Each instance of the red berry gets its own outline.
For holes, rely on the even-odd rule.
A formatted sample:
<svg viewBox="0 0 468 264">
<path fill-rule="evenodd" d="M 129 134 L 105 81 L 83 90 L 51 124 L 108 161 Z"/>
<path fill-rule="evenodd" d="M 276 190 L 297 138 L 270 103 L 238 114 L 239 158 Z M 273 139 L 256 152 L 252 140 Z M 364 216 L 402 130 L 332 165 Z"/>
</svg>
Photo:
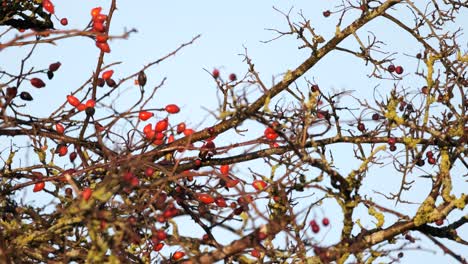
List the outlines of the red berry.
<svg viewBox="0 0 468 264">
<path fill-rule="evenodd" d="M 432 151 L 428 151 L 427 153 L 426 151 L 426 157 L 431 158 L 429 157 L 433 157 L 433 152 Z"/>
<path fill-rule="evenodd" d="M 54 14 L 55 10 L 54 11 L 54 6 L 50 0 L 43 0 L 42 3 L 43 8 L 48 12 L 51 14 Z"/>
<path fill-rule="evenodd" d="M 64 132 L 64 126 L 62 124 L 58 123 L 55 125 L 55 130 L 56 130 L 58 134 L 63 134 Z"/>
<path fill-rule="evenodd" d="M 171 143 L 174 142 L 175 138 L 174 135 L 170 135 L 168 138 L 167 143 Z"/>
<path fill-rule="evenodd" d="M 95 21 L 93 24 L 93 30 L 99 32 L 105 32 L 106 30 L 106 28 L 103 23 L 102 23 Z"/>
<path fill-rule="evenodd" d="M 395 145 L 396 143 L 396 138 L 392 137 L 389 137 L 387 142 L 388 142 L 389 145 Z"/>
<path fill-rule="evenodd" d="M 77 157 L 77 153 L 75 152 L 71 152 L 69 156 L 70 162 L 74 162 L 74 161 Z"/>
<path fill-rule="evenodd" d="M 182 122 L 178 124 L 177 127 L 177 134 L 183 133 L 186 128 L 186 124 L 183 122 Z"/>
<path fill-rule="evenodd" d="M 91 16 L 94 18 L 96 18 L 100 13 L 102 9 L 101 7 L 96 7 L 92 9 L 91 12 Z"/>
<path fill-rule="evenodd" d="M 185 136 L 189 136 L 193 134 L 194 132 L 194 130 L 192 129 L 185 129 L 183 132 Z"/>
<path fill-rule="evenodd" d="M 390 148 L 390 151 L 394 152 L 397 148 L 395 145 L 390 145 L 389 150 Z"/>
<path fill-rule="evenodd" d="M 85 188 L 82 192 L 81 194 L 84 200 L 87 201 L 89 200 L 92 195 L 92 189 L 90 188 Z"/>
<path fill-rule="evenodd" d="M 156 123 L 155 127 L 155 131 L 157 132 L 161 132 L 165 131 L 168 127 L 169 123 L 168 124 L 168 120 L 167 118 L 162 120 L 161 120 Z"/>
<path fill-rule="evenodd" d="M 363 123 L 359 122 L 357 127 L 359 131 L 364 132 L 365 130 L 365 125 Z"/>
<path fill-rule="evenodd" d="M 228 175 L 229 173 L 229 165 L 223 165 L 220 167 L 220 171 L 222 175 Z"/>
<path fill-rule="evenodd" d="M 392 64 L 393 65 L 389 65 L 387 69 L 390 73 L 391 73 L 395 71 L 395 66 Z"/>
<path fill-rule="evenodd" d="M 332 13 L 328 10 L 327 10 L 323 12 L 323 16 L 325 17 L 329 17 L 331 14 Z"/>
<path fill-rule="evenodd" d="M 74 96 L 72 95 L 68 95 L 67 98 L 68 103 L 73 106 L 76 107 L 79 105 L 80 105 L 80 101 Z"/>
<path fill-rule="evenodd" d="M 428 163 L 432 165 L 435 165 L 436 163 L 436 159 L 433 157 L 429 157 L 428 159 Z"/>
<path fill-rule="evenodd" d="M 185 253 L 180 251 L 176 251 L 172 256 L 173 260 L 178 260 L 184 257 L 185 255 Z"/>
<path fill-rule="evenodd" d="M 78 111 L 83 111 L 87 109 L 85 108 L 87 108 L 85 104 L 81 104 L 81 103 L 76 107 Z"/>
<path fill-rule="evenodd" d="M 220 74 L 220 71 L 219 70 L 215 68 L 214 70 L 213 68 L 212 75 L 215 79 L 219 78 Z"/>
<path fill-rule="evenodd" d="M 49 71 L 54 72 L 58 70 L 60 68 L 61 64 L 60 62 L 56 62 L 49 65 Z"/>
<path fill-rule="evenodd" d="M 153 250 L 155 251 L 159 251 L 163 248 L 164 244 L 160 242 L 158 243 L 153 246 Z"/>
<path fill-rule="evenodd" d="M 320 232 L 320 227 L 317 225 L 313 225 L 311 226 L 312 228 L 313 233 L 317 233 Z"/>
<path fill-rule="evenodd" d="M 376 121 L 380 119 L 380 115 L 378 113 L 374 113 L 372 116 L 372 120 Z"/>
<path fill-rule="evenodd" d="M 114 72 L 113 70 L 106 70 L 108 71 L 104 71 L 101 76 L 104 80 L 107 80 L 111 78 Z"/>
<path fill-rule="evenodd" d="M 160 240 L 165 240 L 167 237 L 167 235 L 165 231 L 163 230 L 158 230 L 156 233 L 156 238 Z"/>
<path fill-rule="evenodd" d="M 139 119 L 143 121 L 145 121 L 152 117 L 153 116 L 155 115 L 151 112 L 145 111 L 140 111 L 139 114 Z"/>
<path fill-rule="evenodd" d="M 91 99 L 89 99 L 85 104 L 87 108 L 91 107 L 95 107 L 95 100 Z"/>
<path fill-rule="evenodd" d="M 265 189 L 267 185 L 267 183 L 262 180 L 254 180 L 252 184 L 252 185 L 257 191 L 261 191 Z"/>
<path fill-rule="evenodd" d="M 32 78 L 30 81 L 31 85 L 32 85 L 36 88 L 41 88 L 45 87 L 45 83 L 42 80 L 38 78 Z"/>
<path fill-rule="evenodd" d="M 215 204 L 219 207 L 227 207 L 227 204 L 224 198 L 220 197 L 217 197 L 215 200 Z"/>
<path fill-rule="evenodd" d="M 42 182 L 38 182 L 34 185 L 33 192 L 38 192 L 44 189 L 45 185 L 45 182 L 41 181 Z"/>
<path fill-rule="evenodd" d="M 175 114 L 179 112 L 180 110 L 180 109 L 177 105 L 173 104 L 170 104 L 166 106 L 165 109 L 168 113 L 173 114 Z"/>
<path fill-rule="evenodd" d="M 261 256 L 260 252 L 256 249 L 253 249 L 250 254 L 254 257 L 256 258 L 260 258 Z"/>
<path fill-rule="evenodd" d="M 402 74 L 404 70 L 402 66 L 398 66 L 395 68 L 395 72 L 398 74 Z"/>
<path fill-rule="evenodd" d="M 107 20 L 107 15 L 103 14 L 98 14 L 97 16 L 93 18 L 93 20 L 94 22 L 103 23 Z"/>
<path fill-rule="evenodd" d="M 330 222 L 328 218 L 324 218 L 322 219 L 322 223 L 324 226 L 328 226 Z"/>
<path fill-rule="evenodd" d="M 437 221 L 435 222 L 437 226 L 439 226 L 443 225 L 444 221 L 444 219 L 437 219 L 439 220 L 435 220 Z"/>
<path fill-rule="evenodd" d="M 237 79 L 237 78 L 236 74 L 232 73 L 229 75 L 229 80 L 232 81 L 236 81 Z"/>
<path fill-rule="evenodd" d="M 145 175 L 148 177 L 152 177 L 155 171 L 152 167 L 148 167 L 145 171 Z"/>
<path fill-rule="evenodd" d="M 108 39 L 108 35 L 100 34 L 102 35 L 97 35 L 96 38 L 96 42 L 106 42 Z"/>
<path fill-rule="evenodd" d="M 235 179 L 231 179 L 227 181 L 226 182 L 225 186 L 229 188 L 236 186 L 240 181 L 241 180 Z"/>
<path fill-rule="evenodd" d="M 197 195 L 197 199 L 201 202 L 205 204 L 209 204 L 214 202 L 216 200 L 210 195 L 205 193 L 201 193 Z"/>
<path fill-rule="evenodd" d="M 68 153 L 68 149 L 66 145 L 58 145 L 56 152 L 58 153 L 60 157 L 64 156 Z"/>
<path fill-rule="evenodd" d="M 62 18 L 60 21 L 60 23 L 64 26 L 68 25 L 68 19 L 66 18 Z"/>
<path fill-rule="evenodd" d="M 96 42 L 96 46 L 103 52 L 108 53 L 110 53 L 111 49 L 110 51 L 110 47 L 107 42 Z"/>
</svg>

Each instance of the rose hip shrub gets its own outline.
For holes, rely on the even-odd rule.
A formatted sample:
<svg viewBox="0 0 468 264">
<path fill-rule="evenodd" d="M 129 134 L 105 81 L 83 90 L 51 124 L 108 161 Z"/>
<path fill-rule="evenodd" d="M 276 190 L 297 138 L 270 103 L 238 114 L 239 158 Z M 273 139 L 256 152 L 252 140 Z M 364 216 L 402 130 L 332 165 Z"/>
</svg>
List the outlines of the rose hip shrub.
<svg viewBox="0 0 468 264">
<path fill-rule="evenodd" d="M 109 33 L 113 21 L 112 17 L 120 11 L 116 0 L 111 0 L 109 6 L 98 6 L 86 11 L 87 16 L 78 28 L 69 28 L 72 18 L 60 13 L 65 2 L 45 0 L 41 1 L 3 1 L 0 10 L 2 30 L 0 51 L 25 51 L 25 56 L 18 59 L 15 70 L 0 64 L 0 156 L 2 160 L 0 169 L 0 263 L 214 263 L 220 261 L 231 263 L 346 263 L 397 262 L 405 257 L 406 250 L 431 248 L 464 263 L 462 252 L 466 252 L 467 236 L 459 230 L 467 221 L 462 212 L 468 200 L 466 193 L 466 98 L 468 54 L 462 36 L 466 23 L 456 23 L 467 5 L 455 0 L 417 3 L 398 0 L 342 2 L 314 12 L 310 17 L 301 11 L 285 13 L 277 8 L 287 27 L 270 30 L 274 37 L 264 45 L 273 45 L 277 39 L 293 37 L 304 57 L 295 67 L 285 68 L 272 79 L 261 74 L 246 50 L 243 58 L 245 70 L 232 70 L 221 61 L 205 70 L 219 100 L 218 108 L 210 109 L 211 118 L 205 119 L 179 101 L 190 86 L 174 90 L 171 101 L 159 100 L 159 89 L 165 87 L 167 79 L 156 79 L 149 71 L 198 41 L 198 35 L 159 58 L 141 62 L 142 67 L 128 71 L 107 60 L 124 38 L 132 37 L 137 30 L 126 30 L 120 36 Z M 65 39 L 74 40 L 85 39 L 97 56 L 86 72 L 77 71 L 60 59 L 64 54 L 38 61 L 33 58 L 44 46 L 61 45 Z M 332 53 L 354 61 L 347 69 L 364 65 L 362 74 L 375 82 L 373 86 L 350 84 L 353 89 L 337 90 L 322 82 L 315 72 L 319 63 L 339 67 L 343 62 Z M 386 44 L 381 38 L 391 31 L 399 31 L 413 46 L 399 53 L 400 40 Z M 81 83 L 58 83 L 57 76 L 81 78 Z M 330 33 L 316 21 L 336 25 Z M 72 46 L 77 54 L 87 47 L 81 42 Z M 346 72 L 333 72 L 337 79 L 351 78 Z M 373 98 L 363 98 L 363 90 L 373 90 Z M 452 22 L 459 26 L 458 32 L 448 30 Z M 269 63 L 282 64 L 272 53 Z M 178 72 L 179 78 L 187 78 L 188 73 Z M 128 21 L 148 18 L 130 17 Z M 283 52 L 295 53 L 295 47 Z"/>
</svg>

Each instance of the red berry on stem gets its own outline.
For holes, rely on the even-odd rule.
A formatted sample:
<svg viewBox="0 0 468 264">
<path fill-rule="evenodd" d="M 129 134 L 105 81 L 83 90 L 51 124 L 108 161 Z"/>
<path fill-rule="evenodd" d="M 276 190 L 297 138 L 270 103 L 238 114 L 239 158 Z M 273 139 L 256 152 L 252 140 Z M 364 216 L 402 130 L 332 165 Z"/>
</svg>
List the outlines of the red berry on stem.
<svg viewBox="0 0 468 264">
<path fill-rule="evenodd" d="M 111 52 L 110 47 L 107 42 L 96 42 L 96 45 L 102 52 L 109 53 Z"/>
<path fill-rule="evenodd" d="M 215 200 L 211 195 L 207 194 L 198 194 L 197 197 L 197 199 L 201 202 L 205 204 L 210 204 L 214 202 L 215 202 Z"/>
<path fill-rule="evenodd" d="M 90 107 L 95 107 L 95 100 L 91 99 L 87 100 L 85 104 L 87 108 Z"/>
<path fill-rule="evenodd" d="M 214 70 L 213 68 L 212 75 L 215 79 L 219 78 L 220 74 L 220 71 L 219 70 L 215 68 Z"/>
<path fill-rule="evenodd" d="M 363 123 L 359 122 L 357 127 L 359 131 L 364 132 L 365 130 L 365 125 Z"/>
<path fill-rule="evenodd" d="M 91 12 L 91 16 L 94 18 L 96 18 L 100 13 L 102 9 L 101 7 L 96 7 L 92 9 Z"/>
<path fill-rule="evenodd" d="M 220 168 L 220 170 L 221 174 L 226 175 L 230 174 L 229 173 L 229 165 L 222 165 Z"/>
<path fill-rule="evenodd" d="M 168 124 L 168 120 L 167 118 L 162 120 L 161 120 L 156 123 L 155 127 L 155 131 L 157 132 L 161 132 L 165 131 L 168 127 L 169 123 Z"/>
<path fill-rule="evenodd" d="M 178 260 L 184 257 L 185 255 L 185 253 L 180 251 L 176 251 L 172 256 L 173 260 Z"/>
<path fill-rule="evenodd" d="M 60 62 L 56 62 L 49 65 L 49 71 L 54 72 L 58 70 L 60 68 L 61 64 Z"/>
<path fill-rule="evenodd" d="M 163 248 L 164 244 L 160 242 L 158 243 L 153 246 L 153 250 L 155 251 L 159 251 Z"/>
<path fill-rule="evenodd" d="M 70 162 L 74 162 L 74 161 L 77 157 L 77 153 L 75 152 L 71 152 L 69 156 Z"/>
<path fill-rule="evenodd" d="M 108 71 L 104 71 L 101 76 L 104 80 L 107 80 L 111 78 L 114 72 L 113 70 L 106 70 Z"/>
<path fill-rule="evenodd" d="M 67 98 L 68 103 L 73 106 L 76 107 L 79 105 L 80 105 L 80 101 L 74 96 L 72 95 L 68 95 Z"/>
<path fill-rule="evenodd" d="M 30 81 L 31 85 L 32 85 L 36 88 L 41 88 L 45 87 L 45 83 L 42 80 L 38 78 L 32 78 Z"/>
<path fill-rule="evenodd" d="M 55 11 L 54 6 L 50 0 L 43 0 L 42 3 L 43 8 L 48 12 L 51 14 L 54 14 Z"/>
<path fill-rule="evenodd" d="M 86 110 L 86 105 L 81 103 L 76 107 L 78 111 L 82 111 Z"/>
<path fill-rule="evenodd" d="M 265 189 L 267 185 L 267 183 L 262 180 L 254 180 L 252 184 L 252 185 L 257 191 L 261 191 Z"/>
<path fill-rule="evenodd" d="M 327 10 L 323 12 L 323 16 L 325 17 L 329 17 L 331 14 L 332 13 L 328 10 Z"/>
<path fill-rule="evenodd" d="M 146 168 L 145 172 L 145 176 L 150 177 L 152 177 L 155 171 L 152 167 L 147 167 L 149 168 Z"/>
<path fill-rule="evenodd" d="M 236 81 L 237 79 L 237 78 L 236 74 L 232 73 L 229 75 L 229 80 L 232 81 Z"/>
<path fill-rule="evenodd" d="M 68 149 L 66 145 L 61 144 L 57 146 L 57 150 L 56 151 L 59 155 L 60 157 L 64 156 L 68 153 Z"/>
<path fill-rule="evenodd" d="M 217 197 L 215 200 L 216 205 L 219 207 L 227 207 L 227 204 L 224 198 L 222 197 Z"/>
<path fill-rule="evenodd" d="M 175 114 L 179 112 L 180 110 L 180 108 L 175 104 L 170 104 L 166 106 L 165 109 L 168 113 L 173 114 Z"/>
<path fill-rule="evenodd" d="M 145 111 L 140 111 L 139 114 L 139 119 L 143 121 L 145 121 L 152 117 L 153 116 L 155 115 L 151 112 Z"/>
<path fill-rule="evenodd" d="M 330 222 L 328 218 L 324 218 L 322 219 L 322 223 L 324 226 L 328 226 Z"/>
<path fill-rule="evenodd" d="M 87 201 L 91 198 L 92 194 L 92 189 L 90 188 L 85 188 L 82 192 L 81 194 L 84 200 Z"/>
<path fill-rule="evenodd" d="M 42 182 L 39 182 L 34 185 L 33 192 L 38 192 L 44 189 L 45 185 L 45 182 L 41 181 Z"/>
<path fill-rule="evenodd" d="M 398 74 L 402 74 L 404 70 L 402 66 L 398 66 L 395 68 L 395 72 Z"/>
<path fill-rule="evenodd" d="M 389 65 L 387 69 L 390 73 L 391 73 L 395 71 L 395 66 L 392 64 L 393 65 Z"/>
<path fill-rule="evenodd" d="M 177 127 L 177 134 L 183 133 L 186 128 L 186 124 L 183 122 L 182 122 L 178 124 Z"/>
<path fill-rule="evenodd" d="M 185 136 L 189 136 L 193 134 L 194 132 L 194 130 L 189 128 L 187 130 L 186 128 L 183 132 Z"/>
<path fill-rule="evenodd" d="M 68 25 L 68 19 L 66 18 L 62 18 L 60 21 L 60 23 L 64 26 Z"/>
<path fill-rule="evenodd" d="M 58 134 L 63 134 L 64 132 L 64 126 L 62 124 L 58 123 L 55 125 L 55 130 L 56 130 Z"/>
</svg>

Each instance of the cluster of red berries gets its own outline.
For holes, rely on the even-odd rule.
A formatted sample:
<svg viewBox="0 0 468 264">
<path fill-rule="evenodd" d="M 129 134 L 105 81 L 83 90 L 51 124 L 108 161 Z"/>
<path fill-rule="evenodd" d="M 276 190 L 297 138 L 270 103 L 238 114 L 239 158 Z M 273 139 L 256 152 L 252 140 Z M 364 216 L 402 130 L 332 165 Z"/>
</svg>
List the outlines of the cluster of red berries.
<svg viewBox="0 0 468 264">
<path fill-rule="evenodd" d="M 89 115 L 93 115 L 95 110 L 94 111 L 95 104 L 95 100 L 91 99 L 88 99 L 85 103 L 81 103 L 81 101 L 76 97 L 72 95 L 68 95 L 67 98 L 67 102 L 71 105 L 75 107 L 78 111 L 81 111 L 86 110 L 86 113 Z"/>
<path fill-rule="evenodd" d="M 108 36 L 106 30 L 107 32 L 107 15 L 103 14 L 101 14 L 102 8 L 100 7 L 96 7 L 91 10 L 92 24 L 92 29 L 97 33 L 96 38 L 96 45 L 101 51 L 106 53 L 110 53 L 110 47 L 108 43 L 107 44 Z"/>
<path fill-rule="evenodd" d="M 392 64 L 388 66 L 387 70 L 391 73 L 395 72 L 396 73 L 400 75 L 401 74 L 405 71 L 404 70 L 402 66 L 396 66 Z"/>
<path fill-rule="evenodd" d="M 220 76 L 220 72 L 217 68 L 213 69 L 212 74 L 213 78 L 218 79 Z M 231 82 L 238 80 L 237 79 L 237 77 L 235 73 L 231 73 L 228 77 Z"/>
<path fill-rule="evenodd" d="M 317 233 L 320 232 L 320 227 L 317 222 L 316 220 L 311 220 L 310 223 L 311 228 L 313 233 Z M 325 218 L 322 219 L 322 225 L 325 227 L 329 225 L 330 223 L 329 219 L 325 217 Z"/>
</svg>

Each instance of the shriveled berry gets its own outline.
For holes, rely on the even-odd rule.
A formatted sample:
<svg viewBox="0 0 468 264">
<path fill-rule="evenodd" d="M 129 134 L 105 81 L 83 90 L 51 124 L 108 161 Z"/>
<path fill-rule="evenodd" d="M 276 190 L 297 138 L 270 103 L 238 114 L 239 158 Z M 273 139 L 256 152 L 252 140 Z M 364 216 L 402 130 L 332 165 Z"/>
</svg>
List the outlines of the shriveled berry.
<svg viewBox="0 0 468 264">
<path fill-rule="evenodd" d="M 31 93 L 25 92 L 21 92 L 20 94 L 20 98 L 25 101 L 32 101 L 33 99 L 33 97 L 29 94 Z"/>
</svg>

